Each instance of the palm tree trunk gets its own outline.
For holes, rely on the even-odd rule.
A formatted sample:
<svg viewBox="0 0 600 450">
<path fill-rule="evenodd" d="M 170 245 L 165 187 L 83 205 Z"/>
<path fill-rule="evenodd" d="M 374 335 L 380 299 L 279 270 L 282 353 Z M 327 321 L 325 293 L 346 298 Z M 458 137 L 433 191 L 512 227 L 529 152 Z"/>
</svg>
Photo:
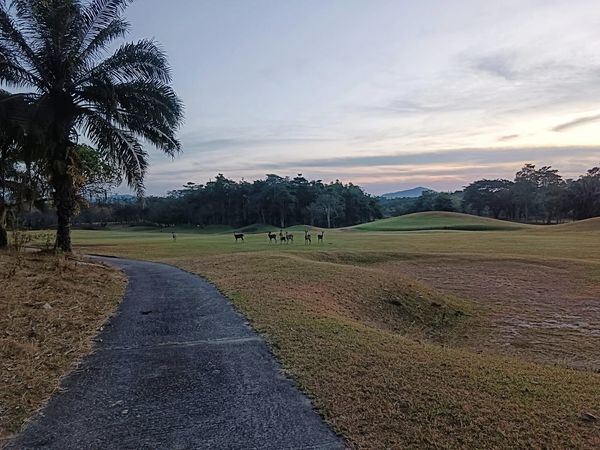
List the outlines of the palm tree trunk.
<svg viewBox="0 0 600 450">
<path fill-rule="evenodd" d="M 8 238 L 6 226 L 7 210 L 6 206 L 3 200 L 0 200 L 0 249 L 8 248 Z"/>
<path fill-rule="evenodd" d="M 66 174 L 55 173 L 52 179 L 54 188 L 54 201 L 57 212 L 58 223 L 57 228 L 55 248 L 67 253 L 72 251 L 70 231 L 71 227 L 71 218 L 74 208 L 73 184 L 70 176 Z"/>
</svg>

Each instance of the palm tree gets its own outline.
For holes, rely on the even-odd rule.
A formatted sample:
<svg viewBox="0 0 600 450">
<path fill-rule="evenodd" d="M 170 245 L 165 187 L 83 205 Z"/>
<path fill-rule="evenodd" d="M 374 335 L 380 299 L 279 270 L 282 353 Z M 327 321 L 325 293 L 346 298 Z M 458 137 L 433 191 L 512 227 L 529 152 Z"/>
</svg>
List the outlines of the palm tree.
<svg viewBox="0 0 600 450">
<path fill-rule="evenodd" d="M 111 164 L 119 168 L 130 186 L 141 195 L 144 190 L 144 177 L 147 167 L 147 154 L 140 143 L 145 140 L 172 157 L 181 148 L 175 134 L 183 118 L 183 105 L 170 86 L 171 75 L 166 56 L 152 40 L 124 44 L 107 57 L 107 50 L 114 40 L 125 36 L 130 26 L 121 16 L 132 0 L 0 0 L 0 82 L 20 90 L 14 96 L 25 98 L 31 106 L 26 120 L 26 134 L 38 136 L 40 158 L 54 191 L 53 198 L 58 220 L 56 248 L 71 252 L 70 223 L 75 205 L 73 181 L 76 176 L 77 144 L 80 135 L 85 135 Z"/>
</svg>

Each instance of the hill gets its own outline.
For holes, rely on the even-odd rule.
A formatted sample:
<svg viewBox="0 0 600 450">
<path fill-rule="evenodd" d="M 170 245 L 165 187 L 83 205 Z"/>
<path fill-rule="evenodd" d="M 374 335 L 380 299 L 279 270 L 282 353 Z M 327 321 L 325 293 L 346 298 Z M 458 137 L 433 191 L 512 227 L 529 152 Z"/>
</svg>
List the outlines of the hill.
<svg viewBox="0 0 600 450">
<path fill-rule="evenodd" d="M 388 193 L 381 195 L 382 198 L 389 200 L 399 198 L 416 198 L 421 196 L 423 192 L 429 191 L 436 192 L 430 188 L 420 187 L 416 187 L 411 189 Z"/>
<path fill-rule="evenodd" d="M 526 227 L 526 225 L 466 214 L 449 212 L 422 212 L 384 219 L 351 227 L 350 229 L 362 231 L 408 231 L 431 230 L 454 230 L 477 231 L 506 230 L 514 230 Z"/>
<path fill-rule="evenodd" d="M 552 226 L 552 225 L 547 228 L 558 231 L 562 230 L 567 231 L 574 231 L 589 232 L 600 231 L 600 217 L 597 217 L 588 219 L 562 224 Z"/>
</svg>

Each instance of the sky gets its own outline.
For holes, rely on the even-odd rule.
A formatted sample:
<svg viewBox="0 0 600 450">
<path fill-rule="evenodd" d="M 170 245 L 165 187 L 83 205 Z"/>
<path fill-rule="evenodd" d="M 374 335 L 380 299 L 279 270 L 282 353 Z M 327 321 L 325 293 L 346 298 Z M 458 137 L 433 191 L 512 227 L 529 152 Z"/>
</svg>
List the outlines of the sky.
<svg viewBox="0 0 600 450">
<path fill-rule="evenodd" d="M 167 53 L 173 69 L 174 87 L 186 106 L 185 122 L 179 133 L 183 151 L 174 160 L 151 150 L 151 167 L 145 180 L 149 194 L 163 194 L 190 181 L 203 184 L 219 173 L 236 180 L 254 180 L 268 173 L 357 183 L 374 195 L 421 185 L 438 190 L 456 190 L 479 178 L 511 178 L 524 162 L 557 167 L 565 177 L 576 177 L 600 163 L 600 8 L 596 0 L 401 1 L 386 0 L 137 0 L 125 13 L 132 27 L 128 40 L 153 37 Z"/>
</svg>

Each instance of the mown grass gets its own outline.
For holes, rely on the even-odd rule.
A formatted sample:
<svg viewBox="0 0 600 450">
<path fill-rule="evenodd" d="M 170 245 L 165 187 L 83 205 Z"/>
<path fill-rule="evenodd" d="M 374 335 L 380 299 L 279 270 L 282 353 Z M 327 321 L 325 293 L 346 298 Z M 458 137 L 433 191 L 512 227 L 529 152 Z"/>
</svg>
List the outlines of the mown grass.
<svg viewBox="0 0 600 450">
<path fill-rule="evenodd" d="M 18 257 L 13 253 L 0 252 L 0 448 L 3 439 L 18 431 L 26 419 L 42 406 L 58 387 L 60 379 L 74 367 L 81 357 L 92 349 L 93 339 L 99 328 L 116 308 L 120 300 L 126 284 L 125 277 L 114 269 L 85 260 L 67 259 L 58 256 L 26 253 Z"/>
<path fill-rule="evenodd" d="M 452 230 L 475 231 L 486 231 L 515 230 L 527 227 L 526 225 L 505 221 L 459 213 L 447 212 L 422 212 L 384 219 L 351 227 L 352 230 L 367 231 L 407 231 L 430 230 Z"/>
<path fill-rule="evenodd" d="M 325 243 L 320 245 L 316 241 L 310 246 L 304 244 L 302 235 L 297 236 L 296 242 L 290 245 L 270 244 L 266 233 L 247 234 L 244 243 L 236 243 L 232 233 L 207 234 L 199 232 L 182 233 L 177 235 L 177 241 L 173 241 L 170 233 L 156 230 L 139 232 L 132 232 L 126 229 L 94 231 L 88 230 L 74 230 L 73 237 L 80 250 L 89 252 L 128 256 L 144 259 L 158 259 L 181 256 L 204 256 L 225 253 L 265 251 L 273 250 L 275 245 L 280 252 L 298 251 L 312 253 L 324 251 L 386 252 L 391 251 L 409 254 L 430 254 L 519 256 L 600 261 L 600 246 L 595 244 L 600 238 L 600 231 L 560 231 L 552 227 L 535 227 L 511 232 L 483 231 L 476 232 L 462 231 L 451 231 L 373 232 L 355 232 L 340 230 L 329 230 L 325 232 Z"/>
<path fill-rule="evenodd" d="M 600 375 L 591 371 L 535 362 L 502 355 L 491 347 L 482 350 L 470 344 L 495 326 L 489 319 L 493 312 L 480 303 L 425 285 L 403 271 L 401 262 L 410 262 L 417 270 L 421 261 L 439 265 L 439 271 L 467 261 L 475 271 L 498 262 L 498 270 L 511 270 L 512 261 L 525 261 L 538 271 L 560 268 L 562 274 L 591 283 L 600 283 L 600 232 L 587 226 L 582 231 L 566 228 L 531 227 L 510 231 L 440 231 L 387 233 L 340 231 L 327 231 L 325 244 L 313 246 L 269 244 L 266 234 L 247 235 L 245 243 L 235 243 L 230 235 L 181 234 L 176 242 L 159 233 L 96 232 L 78 231 L 74 238 L 83 251 L 166 261 L 203 275 L 215 283 L 269 340 L 286 369 L 307 392 L 330 423 L 355 448 L 596 448 L 600 447 L 600 424 L 589 417 L 600 417 Z M 560 314 L 569 314 L 568 302 L 561 306 Z"/>
</svg>

